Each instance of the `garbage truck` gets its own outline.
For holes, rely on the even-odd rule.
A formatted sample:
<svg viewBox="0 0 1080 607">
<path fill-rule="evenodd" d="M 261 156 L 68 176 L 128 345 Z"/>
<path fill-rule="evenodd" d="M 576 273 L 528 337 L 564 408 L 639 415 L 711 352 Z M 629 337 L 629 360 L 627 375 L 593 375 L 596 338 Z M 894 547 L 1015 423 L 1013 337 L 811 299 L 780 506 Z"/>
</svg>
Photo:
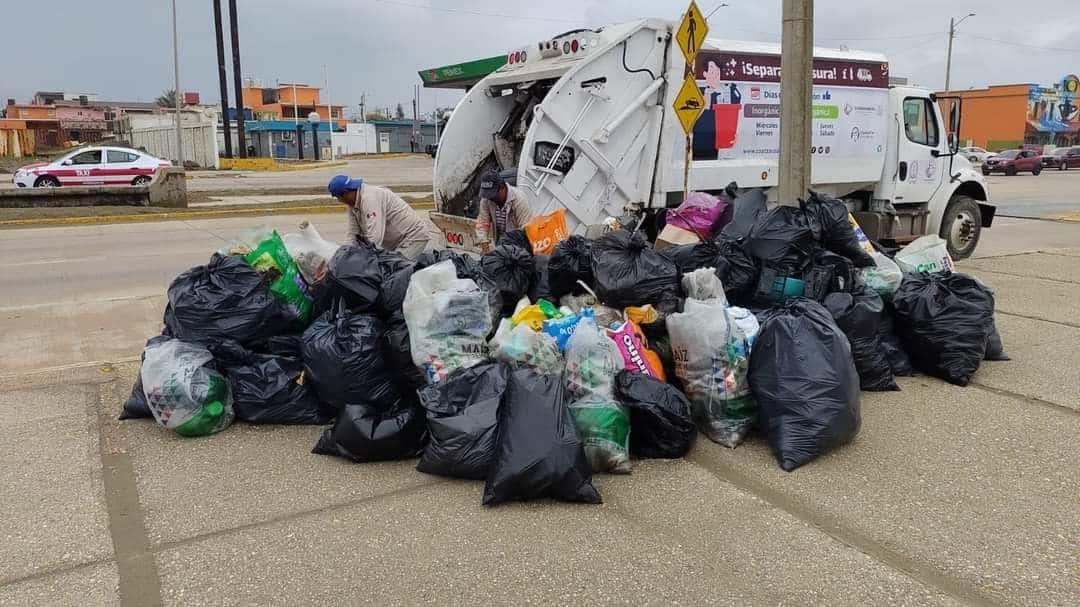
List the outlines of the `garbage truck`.
<svg viewBox="0 0 1080 607">
<path fill-rule="evenodd" d="M 708 38 L 689 67 L 673 37 L 675 24 L 663 19 L 645 19 L 593 29 L 577 29 L 509 51 L 505 64 L 469 89 L 445 126 L 434 165 L 435 222 L 443 229 L 451 246 L 473 247 L 469 215 L 475 216 L 479 178 L 490 169 L 510 174 L 529 197 L 533 211 L 539 215 L 565 208 L 569 231 L 580 234 L 610 216 L 640 215 L 643 222 L 680 203 L 684 195 L 684 169 L 689 158 L 689 191 L 721 192 L 732 181 L 742 188 L 764 188 L 771 201 L 776 198 L 780 133 L 780 45 Z M 970 256 L 995 214 L 983 176 L 957 151 L 962 100 L 942 97 L 919 87 L 890 85 L 888 58 L 877 53 L 815 48 L 813 67 L 812 181 L 814 190 L 844 200 L 864 231 L 874 240 L 899 245 L 925 234 L 941 234 L 955 259 Z M 673 106 L 688 69 L 692 70 L 706 105 L 688 140 Z"/>
</svg>

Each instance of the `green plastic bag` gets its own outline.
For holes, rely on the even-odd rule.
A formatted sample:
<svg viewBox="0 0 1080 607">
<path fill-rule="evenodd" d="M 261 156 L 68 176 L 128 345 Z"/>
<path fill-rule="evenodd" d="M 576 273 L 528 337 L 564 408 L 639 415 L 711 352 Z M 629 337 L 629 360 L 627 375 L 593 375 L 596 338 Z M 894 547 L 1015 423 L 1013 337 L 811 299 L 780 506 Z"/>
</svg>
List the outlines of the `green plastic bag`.
<svg viewBox="0 0 1080 607">
<path fill-rule="evenodd" d="M 626 474 L 631 472 L 631 463 L 629 457 L 629 440 L 630 424 L 628 412 L 616 400 L 588 397 L 568 405 L 570 410 L 587 458 L 594 471 Z"/>
<path fill-rule="evenodd" d="M 271 279 L 270 290 L 277 300 L 290 307 L 300 321 L 306 323 L 310 321 L 313 303 L 306 284 L 293 258 L 289 255 L 282 239 L 275 229 L 263 235 L 249 252 L 244 255 L 245 261 L 260 273 L 269 275 Z"/>
</svg>

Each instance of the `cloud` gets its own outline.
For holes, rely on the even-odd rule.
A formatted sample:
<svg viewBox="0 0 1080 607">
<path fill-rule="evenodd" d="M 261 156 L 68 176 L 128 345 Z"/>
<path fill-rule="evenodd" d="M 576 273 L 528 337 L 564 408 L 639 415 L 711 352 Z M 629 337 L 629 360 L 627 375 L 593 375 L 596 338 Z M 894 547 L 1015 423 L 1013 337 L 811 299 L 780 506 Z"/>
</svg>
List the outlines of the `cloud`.
<svg viewBox="0 0 1080 607">
<path fill-rule="evenodd" d="M 323 64 L 328 68 L 331 100 L 355 108 L 364 92 L 373 107 L 408 104 L 420 69 L 504 53 L 580 25 L 594 26 L 647 16 L 677 19 L 685 6 L 684 0 L 475 0 L 307 0 L 238 0 L 242 62 L 245 77 L 323 84 Z M 975 10 L 979 14 L 962 23 L 954 47 L 952 80 L 956 88 L 1015 82 L 1053 83 L 1066 73 L 1080 71 L 1080 53 L 1010 46 L 987 38 L 1045 47 L 1080 48 L 1080 4 L 1071 1 L 1029 6 L 1009 0 L 984 0 L 967 4 L 934 0 L 906 0 L 901 3 L 856 3 L 838 0 L 817 0 L 814 32 L 817 45 L 879 51 L 890 57 L 893 73 L 934 89 L 943 85 L 948 18 Z M 0 97 L 25 100 L 37 90 L 95 91 L 104 97 L 149 100 L 173 85 L 169 2 L 56 0 L 42 22 L 42 7 L 26 2 L 4 7 L 5 24 L 49 24 L 6 28 L 0 47 L 5 64 L 0 76 Z M 178 0 L 182 89 L 199 91 L 205 101 L 218 100 L 217 68 L 211 3 L 207 0 Z M 712 37 L 777 42 L 780 34 L 780 1 L 726 0 L 731 6 L 718 9 L 710 21 Z M 453 91 L 423 91 L 421 108 L 452 104 L 460 96 Z M 711 12 L 719 2 L 699 1 L 703 12 Z"/>
</svg>

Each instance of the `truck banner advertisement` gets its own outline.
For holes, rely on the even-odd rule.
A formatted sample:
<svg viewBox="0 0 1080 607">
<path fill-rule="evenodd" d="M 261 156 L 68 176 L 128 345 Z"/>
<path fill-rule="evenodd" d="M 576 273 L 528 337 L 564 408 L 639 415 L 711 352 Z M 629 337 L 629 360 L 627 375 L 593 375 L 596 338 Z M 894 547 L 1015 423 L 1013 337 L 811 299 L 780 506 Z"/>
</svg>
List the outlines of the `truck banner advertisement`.
<svg viewBox="0 0 1080 607">
<path fill-rule="evenodd" d="M 775 157 L 779 155 L 780 99 L 780 57 L 776 55 L 737 53 L 704 49 L 695 61 L 695 76 L 706 100 L 706 108 L 694 127 L 694 160 L 734 160 L 744 157 Z M 883 152 L 886 139 L 885 107 L 888 101 L 888 64 L 847 60 L 814 59 L 812 155 L 839 158 L 872 156 Z"/>
</svg>

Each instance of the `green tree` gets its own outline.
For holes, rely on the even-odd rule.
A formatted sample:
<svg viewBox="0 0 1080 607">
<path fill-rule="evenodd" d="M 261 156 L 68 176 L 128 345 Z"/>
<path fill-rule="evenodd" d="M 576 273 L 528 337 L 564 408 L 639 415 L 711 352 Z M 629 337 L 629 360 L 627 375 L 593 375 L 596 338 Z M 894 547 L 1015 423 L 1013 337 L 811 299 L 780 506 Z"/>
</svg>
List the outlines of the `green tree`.
<svg viewBox="0 0 1080 607">
<path fill-rule="evenodd" d="M 168 89 L 163 91 L 163 93 L 155 99 L 156 104 L 161 107 L 175 107 L 177 99 L 176 91 L 173 89 Z"/>
</svg>

